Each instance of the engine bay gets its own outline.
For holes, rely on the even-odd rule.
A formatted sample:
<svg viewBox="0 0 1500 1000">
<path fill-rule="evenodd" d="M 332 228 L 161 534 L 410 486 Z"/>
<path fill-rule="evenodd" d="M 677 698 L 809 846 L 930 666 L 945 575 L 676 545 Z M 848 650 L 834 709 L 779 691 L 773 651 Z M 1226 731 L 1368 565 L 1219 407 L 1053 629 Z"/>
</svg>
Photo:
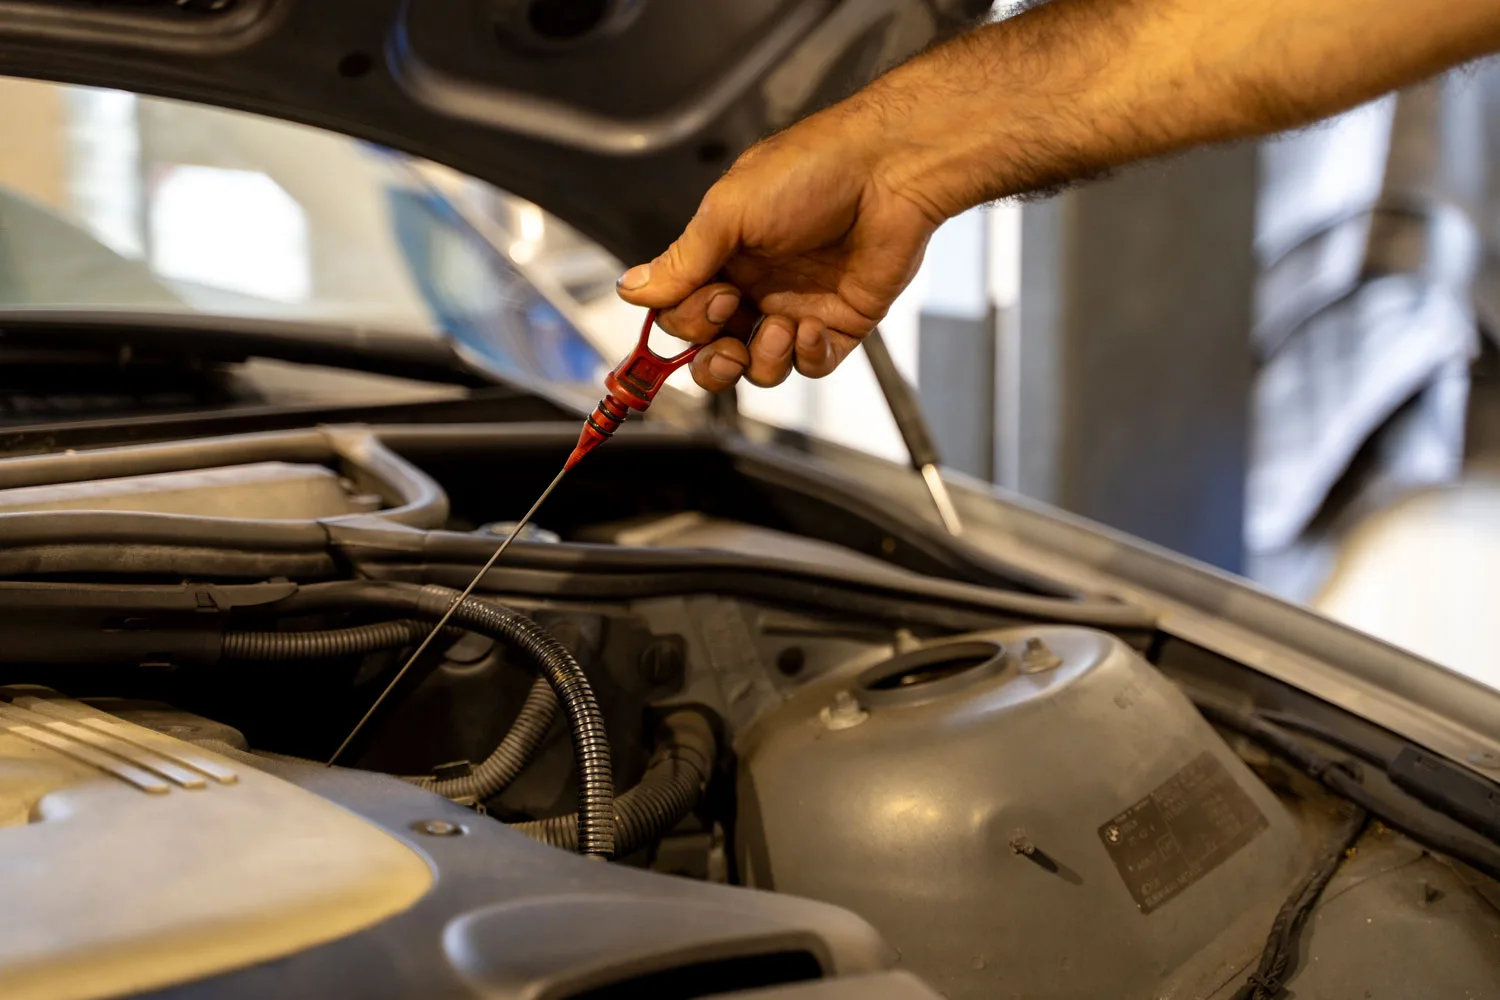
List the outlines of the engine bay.
<svg viewBox="0 0 1500 1000">
<path fill-rule="evenodd" d="M 459 593 L 555 470 L 577 428 L 542 425 L 323 428 L 0 459 L 0 733 L 0 865 L 13 874 L 0 928 L 0 995 L 705 997 L 755 989 L 780 997 L 1269 997 L 1283 995 L 1500 996 L 1500 863 L 1493 786 L 1325 703 L 1158 629 L 1151 615 L 1123 601 L 1049 585 L 831 474 L 715 441 L 639 428 L 577 470 L 466 602 Z M 405 674 L 406 658 L 451 607 L 449 623 Z"/>
</svg>

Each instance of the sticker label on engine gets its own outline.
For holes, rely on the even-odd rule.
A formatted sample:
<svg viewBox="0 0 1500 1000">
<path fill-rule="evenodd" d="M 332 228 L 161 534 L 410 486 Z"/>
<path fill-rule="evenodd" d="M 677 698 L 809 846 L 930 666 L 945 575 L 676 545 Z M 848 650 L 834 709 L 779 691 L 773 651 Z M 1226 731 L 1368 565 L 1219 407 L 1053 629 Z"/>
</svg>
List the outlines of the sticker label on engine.
<svg viewBox="0 0 1500 1000">
<path fill-rule="evenodd" d="M 1268 827 L 1268 821 L 1219 760 L 1206 751 L 1153 792 L 1099 828 L 1099 836 L 1142 914 L 1149 914 L 1219 866 Z"/>
</svg>

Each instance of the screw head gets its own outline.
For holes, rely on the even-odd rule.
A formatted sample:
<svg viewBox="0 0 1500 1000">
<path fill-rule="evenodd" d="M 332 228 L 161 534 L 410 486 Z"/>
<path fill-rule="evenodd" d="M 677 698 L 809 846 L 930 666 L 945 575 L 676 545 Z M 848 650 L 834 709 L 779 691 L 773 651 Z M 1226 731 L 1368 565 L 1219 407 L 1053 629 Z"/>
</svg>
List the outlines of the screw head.
<svg viewBox="0 0 1500 1000">
<path fill-rule="evenodd" d="M 1025 673 L 1036 673 L 1054 669 L 1062 665 L 1062 660 L 1040 637 L 1031 637 L 1026 640 L 1020 659 L 1020 670 Z"/>
<path fill-rule="evenodd" d="M 415 825 L 416 831 L 432 836 L 449 837 L 462 835 L 467 831 L 460 825 L 446 820 L 432 819 L 419 822 Z"/>
<path fill-rule="evenodd" d="M 852 693 L 847 690 L 841 690 L 836 694 L 832 703 L 822 709 L 820 715 L 825 726 L 831 730 L 841 730 L 862 724 L 868 717 L 868 712 L 864 710 Z"/>
<path fill-rule="evenodd" d="M 1122 835 L 1118 826 L 1111 826 L 1105 830 L 1105 838 L 1110 844 L 1119 843 Z"/>
</svg>

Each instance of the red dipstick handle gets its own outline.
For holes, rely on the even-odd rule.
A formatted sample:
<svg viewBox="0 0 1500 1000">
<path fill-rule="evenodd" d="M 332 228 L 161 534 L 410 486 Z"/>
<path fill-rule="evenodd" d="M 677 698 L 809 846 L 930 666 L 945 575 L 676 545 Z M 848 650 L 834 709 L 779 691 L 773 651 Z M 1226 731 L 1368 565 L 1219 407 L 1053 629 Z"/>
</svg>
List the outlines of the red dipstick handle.
<svg viewBox="0 0 1500 1000">
<path fill-rule="evenodd" d="M 653 309 L 648 312 L 635 350 L 605 377 L 606 395 L 587 419 L 576 446 L 564 465 L 564 469 L 570 469 L 589 453 L 611 437 L 629 415 L 630 410 L 645 411 L 670 375 L 693 359 L 701 349 L 701 345 L 695 345 L 670 358 L 663 358 L 648 347 L 649 336 L 658 312 Z"/>
</svg>

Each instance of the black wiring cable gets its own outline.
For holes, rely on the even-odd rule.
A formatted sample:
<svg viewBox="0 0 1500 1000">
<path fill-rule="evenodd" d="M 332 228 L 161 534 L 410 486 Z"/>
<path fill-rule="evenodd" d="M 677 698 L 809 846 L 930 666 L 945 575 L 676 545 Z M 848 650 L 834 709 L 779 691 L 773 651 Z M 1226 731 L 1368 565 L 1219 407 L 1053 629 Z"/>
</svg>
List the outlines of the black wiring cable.
<svg viewBox="0 0 1500 1000">
<path fill-rule="evenodd" d="M 656 842 L 678 825 L 695 808 L 715 768 L 717 740 L 702 713 L 692 709 L 682 709 L 665 716 L 660 725 L 656 748 L 639 783 L 616 798 L 617 856 L 624 857 Z M 513 828 L 539 841 L 566 850 L 576 850 L 576 818 L 572 814 L 511 824 Z"/>
<path fill-rule="evenodd" d="M 1366 829 L 1369 819 L 1368 811 L 1355 805 L 1348 816 L 1314 861 L 1310 869 L 1277 913 L 1264 949 L 1255 969 L 1231 1000 L 1273 1000 L 1281 995 L 1288 969 L 1294 962 L 1298 935 L 1330 881 L 1351 849 Z"/>
<path fill-rule="evenodd" d="M 1196 692 L 1189 695 L 1201 713 L 1213 723 L 1243 735 L 1291 760 L 1302 770 L 1337 795 L 1361 807 L 1390 827 L 1437 852 L 1448 855 L 1495 879 L 1500 880 L 1500 848 L 1455 834 L 1456 821 L 1401 792 L 1397 792 L 1398 798 L 1372 789 L 1360 779 L 1361 765 L 1355 760 L 1337 760 L 1327 757 L 1281 727 L 1266 721 L 1250 711 L 1235 708 Z"/>
<path fill-rule="evenodd" d="M 864 595 L 925 606 L 931 616 L 939 607 L 962 609 L 966 614 L 1071 624 L 1107 629 L 1154 629 L 1155 612 L 1120 600 L 1095 597 L 1068 598 L 1024 593 L 896 569 L 875 572 L 721 551 L 628 548 L 570 543 L 513 545 L 503 566 L 487 576 L 485 590 L 547 597 L 607 598 L 626 592 L 646 597 L 712 592 L 755 599 L 784 585 L 851 598 Z M 15 515 L 28 519 L 8 527 L 7 545 L 0 552 L 0 577 L 34 573 L 44 563 L 49 574 L 157 574 L 175 577 L 256 580 L 278 577 L 329 581 L 343 566 L 364 576 L 411 579 L 413 574 L 472 571 L 492 554 L 493 539 L 447 531 L 403 533 L 345 526 L 282 538 L 266 537 L 263 544 L 238 527 L 226 537 L 222 527 L 206 528 L 191 518 L 161 518 L 122 527 L 109 520 L 100 523 L 29 519 L 32 515 Z"/>
<path fill-rule="evenodd" d="M 295 632 L 249 631 L 224 633 L 222 652 L 224 659 L 266 662 L 280 662 L 315 659 L 329 659 L 399 648 L 419 642 L 430 628 L 427 623 L 408 619 L 402 619 L 336 629 Z M 459 633 L 455 630 L 444 630 L 454 637 Z"/>
<path fill-rule="evenodd" d="M 336 629 L 298 632 L 229 632 L 223 636 L 223 655 L 226 660 L 277 662 L 336 658 L 404 647 L 420 642 L 432 626 L 409 618 Z M 453 778 L 439 778 L 433 775 L 412 776 L 403 779 L 448 798 L 484 800 L 506 789 L 532 761 L 558 713 L 559 702 L 547 678 L 538 678 L 533 684 L 514 723 L 494 751 L 467 775 Z M 458 629 L 444 629 L 451 638 L 463 634 Z"/>
<path fill-rule="evenodd" d="M 576 822 L 578 853 L 606 858 L 615 854 L 614 782 L 610 749 L 599 705 L 585 673 L 567 648 L 546 630 L 518 612 L 473 596 L 457 602 L 460 592 L 446 587 L 355 581 L 346 581 L 302 588 L 297 595 L 277 603 L 276 609 L 358 610 L 380 608 L 398 615 L 438 621 L 453 607 L 449 621 L 454 627 L 483 634 L 509 645 L 537 667 L 553 689 L 568 721 L 579 780 L 579 807 Z"/>
<path fill-rule="evenodd" d="M 622 577 L 588 574 L 545 575 L 511 566 L 491 572 L 481 584 L 489 592 L 550 599 L 609 600 L 628 594 L 633 600 L 711 594 L 856 615 L 882 621 L 968 631 L 1033 622 L 1064 623 L 1117 632 L 1145 632 L 1155 629 L 1155 618 L 1147 612 L 1129 605 L 1086 605 L 1060 601 L 1056 612 L 1031 604 L 1022 607 L 1007 601 L 980 601 L 965 597 L 944 597 L 877 586 L 872 580 L 858 586 L 774 573 L 747 572 L 734 574 L 683 572 Z M 371 579 L 416 583 L 429 581 L 451 586 L 472 577 L 473 567 L 465 565 L 364 564 L 359 568 Z"/>
<path fill-rule="evenodd" d="M 547 678 L 538 678 L 531 688 L 516 719 L 496 749 L 467 775 L 451 778 L 441 778 L 431 775 L 407 777 L 405 780 L 450 799 L 471 799 L 482 802 L 506 789 L 534 759 L 557 714 L 559 702 Z M 571 832 L 570 850 L 576 847 L 576 822 Z"/>
<path fill-rule="evenodd" d="M 424 618 L 437 621 L 452 607 L 451 622 L 457 627 L 468 629 L 508 643 L 537 665 L 554 690 L 568 720 L 577 764 L 579 809 L 576 815 L 577 852 L 610 859 L 615 853 L 614 787 L 611 754 L 601 712 L 589 681 L 570 651 L 550 633 L 516 611 L 473 597 L 463 598 L 452 589 L 430 586 L 419 589 L 413 610 Z"/>
<path fill-rule="evenodd" d="M 1029 619 L 1107 627 L 1155 627 L 1155 615 L 1147 609 L 1118 600 L 1089 597 L 1076 599 L 1027 594 L 895 569 L 870 571 L 723 551 L 655 549 L 569 543 L 517 544 L 509 550 L 504 566 L 492 571 L 495 578 L 515 576 L 515 584 L 523 587 L 526 576 L 540 584 L 549 578 L 575 587 L 618 592 L 621 583 L 647 588 L 664 586 L 733 588 L 747 580 L 794 581 L 808 586 L 892 595 L 901 599 L 961 605 Z M 427 531 L 417 551 L 362 545 L 358 534 L 343 536 L 336 544 L 354 566 L 373 569 L 382 565 L 479 566 L 492 552 L 492 540 L 453 532 Z M 487 585 L 487 590 L 514 590 L 514 586 Z"/>
<path fill-rule="evenodd" d="M 1254 715 L 1264 721 L 1283 728 L 1315 739 L 1382 769 L 1388 769 L 1391 762 L 1389 758 L 1382 755 L 1369 746 L 1363 745 L 1343 734 L 1291 712 L 1261 708 Z"/>
</svg>

